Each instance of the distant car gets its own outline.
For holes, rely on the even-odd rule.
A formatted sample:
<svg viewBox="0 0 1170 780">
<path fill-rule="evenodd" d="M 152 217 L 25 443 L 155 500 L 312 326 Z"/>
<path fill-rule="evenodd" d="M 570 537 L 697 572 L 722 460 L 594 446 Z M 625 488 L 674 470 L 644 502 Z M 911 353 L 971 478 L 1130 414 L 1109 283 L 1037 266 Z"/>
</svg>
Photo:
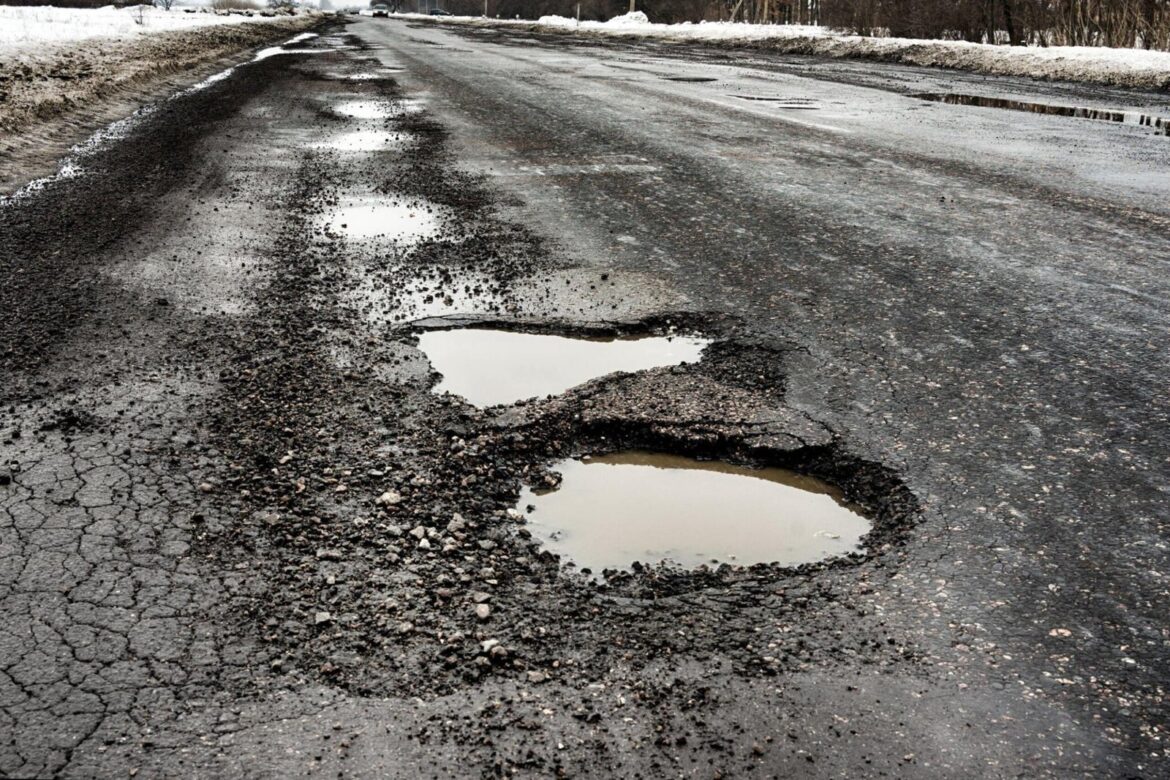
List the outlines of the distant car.
<svg viewBox="0 0 1170 780">
<path fill-rule="evenodd" d="M 388 17 L 389 13 L 389 10 L 387 6 L 383 4 L 378 4 L 373 6 L 372 13 L 372 17 Z"/>
<path fill-rule="evenodd" d="M 433 16 L 453 16 L 452 13 L 442 9 L 437 8 L 429 10 L 429 14 Z"/>
</svg>

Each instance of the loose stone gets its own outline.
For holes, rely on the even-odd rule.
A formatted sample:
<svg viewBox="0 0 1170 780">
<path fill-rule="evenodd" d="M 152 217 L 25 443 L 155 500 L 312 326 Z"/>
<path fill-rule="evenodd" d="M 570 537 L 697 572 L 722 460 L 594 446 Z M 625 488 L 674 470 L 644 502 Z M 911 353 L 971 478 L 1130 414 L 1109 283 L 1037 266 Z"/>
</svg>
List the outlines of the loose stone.
<svg viewBox="0 0 1170 780">
<path fill-rule="evenodd" d="M 382 506 L 391 506 L 399 503 L 403 500 L 401 496 L 397 491 L 389 490 L 381 494 L 376 501 L 376 503 Z"/>
</svg>

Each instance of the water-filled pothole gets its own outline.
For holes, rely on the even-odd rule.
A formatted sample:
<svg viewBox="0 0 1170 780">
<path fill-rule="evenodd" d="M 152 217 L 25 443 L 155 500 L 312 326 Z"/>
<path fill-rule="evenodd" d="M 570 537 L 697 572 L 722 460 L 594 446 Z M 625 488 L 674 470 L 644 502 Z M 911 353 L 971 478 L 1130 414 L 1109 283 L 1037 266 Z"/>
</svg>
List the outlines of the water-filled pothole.
<svg viewBox="0 0 1170 780">
<path fill-rule="evenodd" d="M 523 490 L 518 507 L 528 517 L 528 530 L 549 549 L 580 567 L 596 571 L 628 568 L 635 560 L 648 565 L 664 561 L 690 568 L 709 563 L 798 565 L 858 552 L 861 538 L 870 530 L 870 522 L 844 501 L 841 491 L 816 479 L 779 468 L 755 469 L 650 452 L 627 452 L 562 462 L 553 467 L 563 475 L 560 487 L 550 491 Z"/>
<path fill-rule="evenodd" d="M 384 67 L 372 72 L 363 72 L 345 75 L 341 78 L 352 81 L 366 81 L 382 79 L 389 75 L 397 73 L 404 72 L 406 68 L 398 67 Z"/>
<path fill-rule="evenodd" d="M 630 372 L 697 361 L 709 340 L 686 336 L 630 338 L 572 338 L 553 335 L 525 333 L 486 328 L 464 328 L 455 330 L 428 331 L 419 335 L 419 347 L 443 378 L 434 391 L 453 393 L 480 407 L 514 403 L 526 399 L 558 394 L 592 379 L 616 372 Z"/>
<path fill-rule="evenodd" d="M 743 100 L 774 103 L 776 108 L 781 108 L 799 110 L 816 110 L 820 107 L 815 105 L 811 99 L 760 95 L 732 95 L 732 97 L 736 97 Z"/>
<path fill-rule="evenodd" d="M 421 199 L 404 198 L 399 200 L 391 200 L 383 198 L 354 198 L 343 200 L 336 210 L 328 214 L 325 228 L 331 233 L 357 239 L 383 238 L 391 240 L 400 245 L 408 245 L 436 236 L 440 232 L 442 221 L 440 210 L 433 204 Z"/>
<path fill-rule="evenodd" d="M 312 145 L 315 149 L 350 152 L 361 152 L 382 151 L 392 149 L 403 150 L 409 148 L 412 143 L 412 138 L 408 134 L 378 130 L 355 130 L 342 133 L 334 137 L 316 142 Z"/>
<path fill-rule="evenodd" d="M 349 100 L 336 105 L 334 111 L 341 116 L 358 119 L 384 119 L 393 115 L 393 108 L 385 102 L 373 100 Z"/>
<path fill-rule="evenodd" d="M 359 100 L 344 101 L 336 105 L 333 110 L 337 115 L 349 118 L 362 120 L 375 119 L 385 119 L 404 116 L 419 113 L 423 108 L 419 101 L 411 99 L 403 99 L 392 102 L 373 100 Z"/>
<path fill-rule="evenodd" d="M 1156 130 L 1158 134 L 1170 135 L 1170 117 L 1162 117 L 1129 111 L 1057 105 L 983 96 L 949 93 L 919 93 L 911 96 L 923 100 L 948 104 L 1003 109 L 1049 115 L 1088 119 L 1146 126 Z"/>
</svg>

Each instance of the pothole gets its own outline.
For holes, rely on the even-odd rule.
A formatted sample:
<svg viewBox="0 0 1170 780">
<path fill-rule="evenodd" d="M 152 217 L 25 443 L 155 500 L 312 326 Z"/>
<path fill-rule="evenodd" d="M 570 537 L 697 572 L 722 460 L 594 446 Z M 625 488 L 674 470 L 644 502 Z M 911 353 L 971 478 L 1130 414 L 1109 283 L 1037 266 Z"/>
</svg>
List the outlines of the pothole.
<svg viewBox="0 0 1170 780">
<path fill-rule="evenodd" d="M 810 99 L 760 95 L 732 95 L 730 96 L 749 101 L 768 102 L 775 104 L 775 107 L 780 108 L 799 110 L 816 110 L 820 108 Z"/>
<path fill-rule="evenodd" d="M 394 115 L 393 107 L 384 102 L 372 100 L 353 100 L 343 102 L 335 106 L 334 110 L 338 115 L 356 119 L 384 119 Z"/>
<path fill-rule="evenodd" d="M 363 81 L 378 80 L 392 74 L 404 72 L 406 68 L 398 67 L 384 67 L 372 72 L 364 72 L 345 75 L 341 78 L 352 81 Z"/>
<path fill-rule="evenodd" d="M 377 130 L 357 130 L 343 133 L 331 138 L 313 143 L 312 149 L 353 152 L 361 152 L 382 151 L 392 149 L 405 150 L 411 145 L 411 138 L 407 134 Z"/>
<path fill-rule="evenodd" d="M 953 93 L 919 93 L 911 96 L 926 101 L 949 104 L 1019 111 L 1047 115 L 1089 119 L 1150 127 L 1163 135 L 1170 135 L 1170 117 L 1162 117 L 1130 111 L 1057 105 L 1001 98 Z"/>
<path fill-rule="evenodd" d="M 592 379 L 618 372 L 630 372 L 697 361 L 709 341 L 698 337 L 684 336 L 629 338 L 572 338 L 554 335 L 525 333 L 487 328 L 426 331 L 419 335 L 419 347 L 443 378 L 435 388 L 436 393 L 450 392 L 479 407 L 509 404 L 528 399 L 558 394 Z"/>
<path fill-rule="evenodd" d="M 819 480 L 780 468 L 752 469 L 720 462 L 705 462 L 667 454 L 634 451 L 559 462 L 553 468 L 563 476 L 559 487 L 550 491 L 523 490 L 518 507 L 528 520 L 528 530 L 552 552 L 581 568 L 596 572 L 608 569 L 627 569 L 635 562 L 650 564 L 665 562 L 687 568 L 722 563 L 746 566 L 761 563 L 789 566 L 811 563 L 859 551 L 861 538 L 870 531 L 871 523 L 843 499 L 839 490 Z"/>
<path fill-rule="evenodd" d="M 388 239 L 400 245 L 408 245 L 439 235 L 443 220 L 439 207 L 423 199 L 405 198 L 398 200 L 390 200 L 383 198 L 352 198 L 343 200 L 337 208 L 326 215 L 326 230 L 330 233 L 356 239 Z"/>
<path fill-rule="evenodd" d="M 418 113 L 423 109 L 420 101 L 409 99 L 402 99 L 392 103 L 374 100 L 354 100 L 344 101 L 334 106 L 333 110 L 336 115 L 348 118 L 363 120 L 394 118 Z"/>
</svg>

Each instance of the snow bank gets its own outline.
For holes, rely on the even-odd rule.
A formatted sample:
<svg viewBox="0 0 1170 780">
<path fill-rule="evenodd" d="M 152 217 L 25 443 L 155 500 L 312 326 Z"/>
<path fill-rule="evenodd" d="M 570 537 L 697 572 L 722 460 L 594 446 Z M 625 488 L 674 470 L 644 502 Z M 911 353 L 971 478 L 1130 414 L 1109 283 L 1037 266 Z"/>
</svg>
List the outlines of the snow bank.
<svg viewBox="0 0 1170 780">
<path fill-rule="evenodd" d="M 649 19 L 645 13 L 638 11 L 634 11 L 626 14 L 615 17 L 601 24 L 612 28 L 647 25 L 649 24 Z"/>
<path fill-rule="evenodd" d="M 0 53 L 16 47 L 31 47 L 39 44 L 69 42 L 98 38 L 111 39 L 130 39 L 159 32 L 187 30 L 210 26 L 263 22 L 272 19 L 287 17 L 234 14 L 219 14 L 206 11 L 188 12 L 178 8 L 168 11 L 148 6 L 120 8 L 108 7 L 93 9 L 59 8 L 50 6 L 18 7 L 0 5 Z"/>
<path fill-rule="evenodd" d="M 243 52 L 294 36 L 321 20 L 318 14 L 285 15 L 256 18 L 158 12 L 150 15 L 173 24 L 168 30 L 130 23 L 154 33 L 145 35 L 138 30 L 125 31 L 125 12 L 108 9 L 86 10 L 0 7 L 0 121 L 0 192 L 12 189 L 46 170 L 85 129 L 99 127 L 124 116 L 146 95 L 182 89 L 226 59 L 237 59 Z M 71 23 L 22 25 L 19 39 L 8 23 L 19 15 L 13 12 L 40 11 L 37 16 L 20 15 L 24 21 Z M 221 76 L 214 76 L 197 86 L 206 86 Z M 193 18 L 204 24 L 176 21 Z"/>
<path fill-rule="evenodd" d="M 443 17 L 439 23 L 498 26 L 567 34 L 645 38 L 681 43 L 700 43 L 838 58 L 869 59 L 915 65 L 955 69 L 991 74 L 1094 83 L 1149 89 L 1170 90 L 1170 52 L 1094 47 L 1006 47 L 954 41 L 941 41 L 895 38 L 873 38 L 842 34 L 824 27 L 797 25 L 765 25 L 723 22 L 684 23 L 671 25 L 651 23 L 640 11 L 603 22 L 581 22 L 561 16 L 547 16 L 537 20 L 488 20 L 478 17 Z M 436 21 L 434 17 L 403 14 Z"/>
</svg>

